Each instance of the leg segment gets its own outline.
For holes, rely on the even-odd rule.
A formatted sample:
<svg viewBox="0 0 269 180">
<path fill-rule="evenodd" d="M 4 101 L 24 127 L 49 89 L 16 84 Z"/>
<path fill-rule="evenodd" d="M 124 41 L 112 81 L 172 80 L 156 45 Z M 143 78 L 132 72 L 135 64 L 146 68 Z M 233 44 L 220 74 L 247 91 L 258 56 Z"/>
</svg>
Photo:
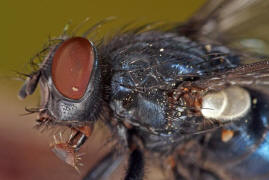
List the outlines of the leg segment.
<svg viewBox="0 0 269 180">
<path fill-rule="evenodd" d="M 130 155 L 129 159 L 129 163 L 127 173 L 125 177 L 125 180 L 143 180 L 144 174 L 144 158 L 142 153 L 139 149 L 135 149 Z"/>
<path fill-rule="evenodd" d="M 173 174 L 174 180 L 185 180 L 187 179 L 183 177 L 180 173 L 177 168 L 177 164 L 175 158 L 173 156 L 169 156 L 168 159 L 168 163 L 171 168 L 171 170 Z"/>
<path fill-rule="evenodd" d="M 119 165 L 123 159 L 123 155 L 119 155 L 116 151 L 117 150 L 114 150 L 109 153 L 90 170 L 83 179 L 84 180 L 99 180 L 107 178 Z"/>
<path fill-rule="evenodd" d="M 173 167 L 172 170 L 174 178 L 174 180 L 186 180 L 178 171 L 176 167 Z"/>
</svg>

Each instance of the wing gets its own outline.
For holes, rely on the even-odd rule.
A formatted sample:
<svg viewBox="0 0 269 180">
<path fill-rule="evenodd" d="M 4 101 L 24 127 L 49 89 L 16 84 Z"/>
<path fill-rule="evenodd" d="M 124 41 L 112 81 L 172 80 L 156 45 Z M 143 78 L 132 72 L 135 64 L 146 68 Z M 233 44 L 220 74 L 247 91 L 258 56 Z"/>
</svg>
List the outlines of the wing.
<svg viewBox="0 0 269 180">
<path fill-rule="evenodd" d="M 209 0 L 203 7 L 188 20 L 185 24 L 181 25 L 176 28 L 178 32 L 194 39 L 204 39 L 212 41 L 219 41 L 233 47 L 243 49 L 241 48 L 247 49 L 252 52 L 258 53 L 269 54 L 269 30 L 268 32 L 269 25 L 268 21 L 269 13 L 269 1 L 259 0 L 221 0 L 217 1 L 213 0 Z"/>
<path fill-rule="evenodd" d="M 191 83 L 195 86 L 197 86 L 203 89 L 209 90 L 213 90 L 215 91 L 220 90 L 226 86 L 233 85 L 241 86 L 246 87 L 252 89 L 267 89 L 269 84 L 269 61 L 260 61 L 262 62 L 258 62 L 250 64 L 242 65 L 236 68 L 232 69 L 229 70 L 225 72 L 199 81 L 193 82 Z"/>
</svg>

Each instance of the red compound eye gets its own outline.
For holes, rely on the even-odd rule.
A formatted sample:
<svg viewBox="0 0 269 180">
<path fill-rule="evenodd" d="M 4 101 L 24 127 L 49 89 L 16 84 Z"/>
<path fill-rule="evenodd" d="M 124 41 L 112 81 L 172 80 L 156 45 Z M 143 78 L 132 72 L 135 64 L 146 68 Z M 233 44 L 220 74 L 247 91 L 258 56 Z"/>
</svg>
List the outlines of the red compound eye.
<svg viewBox="0 0 269 180">
<path fill-rule="evenodd" d="M 52 67 L 52 79 L 57 90 L 63 95 L 68 98 L 72 99 L 77 100 L 83 97 L 87 88 L 90 79 L 94 61 L 94 51 L 92 46 L 88 40 L 84 38 L 79 37 L 75 37 L 67 40 L 62 43 L 56 51 L 53 58 Z"/>
</svg>

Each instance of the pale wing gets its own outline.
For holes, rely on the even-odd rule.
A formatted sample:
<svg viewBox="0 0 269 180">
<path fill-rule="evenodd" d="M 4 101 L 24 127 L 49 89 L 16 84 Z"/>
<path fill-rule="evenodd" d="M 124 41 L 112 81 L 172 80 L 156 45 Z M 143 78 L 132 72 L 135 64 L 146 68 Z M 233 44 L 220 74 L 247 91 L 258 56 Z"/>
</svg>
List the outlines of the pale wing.
<svg viewBox="0 0 269 180">
<path fill-rule="evenodd" d="M 188 36 L 195 39 L 205 39 L 215 41 L 219 41 L 226 44 L 236 48 L 245 49 L 252 51 L 252 52 L 268 54 L 269 52 L 269 1 L 265 0 L 209 0 L 198 12 L 193 15 L 187 23 L 178 27 L 179 32 Z"/>
</svg>

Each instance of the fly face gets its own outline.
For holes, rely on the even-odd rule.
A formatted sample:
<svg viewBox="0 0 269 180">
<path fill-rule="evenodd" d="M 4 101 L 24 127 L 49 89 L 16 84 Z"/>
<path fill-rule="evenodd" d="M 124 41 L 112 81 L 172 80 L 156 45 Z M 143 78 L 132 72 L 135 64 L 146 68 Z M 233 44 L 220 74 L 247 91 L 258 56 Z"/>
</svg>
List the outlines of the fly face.
<svg viewBox="0 0 269 180">
<path fill-rule="evenodd" d="M 64 142 L 60 133 L 60 141 L 54 135 L 54 140 L 55 142 L 50 145 L 53 152 L 61 159 L 78 170 L 78 165 L 79 165 L 77 152 L 81 146 L 91 134 L 93 127 L 93 125 L 98 116 L 102 106 L 101 107 L 102 100 L 98 97 L 101 92 L 100 83 L 100 70 L 98 66 L 98 60 L 96 50 L 92 42 L 85 38 L 79 37 L 68 37 L 61 39 L 61 42 L 49 47 L 49 52 L 40 66 L 38 70 L 33 73 L 28 77 L 18 95 L 22 98 L 32 94 L 36 88 L 40 83 L 42 100 L 40 107 L 36 111 L 39 115 L 37 127 L 57 125 L 66 126 L 70 127 L 74 133 L 70 137 L 68 141 Z"/>
<path fill-rule="evenodd" d="M 46 116 L 49 116 L 49 121 L 54 124 L 61 124 L 70 125 L 74 123 L 79 124 L 91 123 L 95 121 L 97 114 L 98 108 L 97 108 L 100 103 L 98 96 L 100 92 L 100 71 L 98 68 L 98 60 L 96 50 L 93 44 L 85 38 L 77 37 L 62 39 L 62 42 L 52 47 L 49 53 L 42 64 L 40 68 L 37 72 L 34 72 L 26 82 L 20 92 L 20 97 L 23 98 L 30 94 L 32 94 L 39 81 L 42 91 L 42 102 L 41 107 L 42 111 L 40 119 L 42 119 Z"/>
</svg>

